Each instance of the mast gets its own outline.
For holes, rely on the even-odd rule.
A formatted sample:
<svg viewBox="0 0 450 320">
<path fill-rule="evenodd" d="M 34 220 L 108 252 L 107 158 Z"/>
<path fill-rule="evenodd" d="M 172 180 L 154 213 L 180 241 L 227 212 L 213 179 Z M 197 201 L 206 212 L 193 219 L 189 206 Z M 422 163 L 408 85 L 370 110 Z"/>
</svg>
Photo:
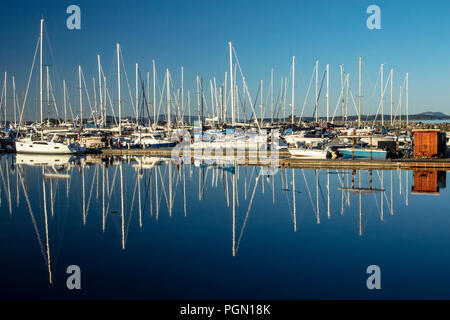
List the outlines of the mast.
<svg viewBox="0 0 450 320">
<path fill-rule="evenodd" d="M 82 129 L 83 123 L 83 107 L 82 90 L 81 73 L 81 65 L 79 65 L 78 68 L 79 86 L 79 90 L 80 108 L 80 129 Z"/>
<path fill-rule="evenodd" d="M 349 92 L 349 76 L 350 76 L 347 72 L 346 77 L 346 91 L 345 108 L 345 122 L 347 122 L 348 116 L 348 108 Z"/>
<path fill-rule="evenodd" d="M 118 78 L 118 104 L 119 122 L 119 136 L 123 135 L 122 134 L 121 119 L 121 85 L 120 81 L 121 77 L 120 72 L 120 44 L 118 43 L 116 44 L 117 56 L 117 60 Z"/>
<path fill-rule="evenodd" d="M 166 79 L 167 97 L 167 112 L 168 116 L 167 121 L 168 130 L 170 130 L 171 122 L 170 105 L 170 79 L 169 70 L 167 67 L 166 72 Z"/>
<path fill-rule="evenodd" d="M 100 106 L 99 104 L 100 113 L 103 115 L 103 104 L 102 87 L 102 83 L 101 70 L 101 66 L 100 55 L 97 55 L 98 69 L 98 74 L 99 92 L 99 100 Z M 103 124 L 106 119 L 103 119 L 102 120 Z M 104 117 L 102 115 L 102 118 Z"/>
<path fill-rule="evenodd" d="M 230 87 L 231 107 L 231 116 L 232 124 L 234 127 L 235 122 L 234 109 L 234 87 L 233 68 L 232 48 L 232 44 L 233 43 L 229 42 L 229 49 L 230 69 Z"/>
<path fill-rule="evenodd" d="M 358 105 L 358 127 L 362 126 L 361 125 L 361 112 L 362 94 L 362 82 L 361 84 L 362 78 L 361 72 L 362 66 L 362 58 L 360 55 L 359 60 L 359 86 Z"/>
<path fill-rule="evenodd" d="M 14 117 L 14 128 L 17 128 L 17 124 L 16 109 L 16 93 L 15 78 L 13 74 L 12 78 L 13 94 L 13 99 Z"/>
<path fill-rule="evenodd" d="M 406 74 L 405 84 L 406 86 L 406 101 L 405 99 L 406 105 L 406 129 L 408 129 L 409 123 L 409 104 L 408 97 L 409 99 L 408 86 L 408 78 L 409 74 L 407 72 Z"/>
<path fill-rule="evenodd" d="M 284 86 L 284 102 L 283 107 L 284 105 L 284 123 L 286 123 L 286 113 L 287 97 L 287 77 L 285 77 Z"/>
<path fill-rule="evenodd" d="M 393 100 L 394 92 L 393 88 L 394 78 L 394 70 L 392 67 L 390 70 L 390 106 L 390 111 L 391 117 L 390 115 L 391 125 L 393 125 Z"/>
<path fill-rule="evenodd" d="M 47 111 L 48 115 L 47 124 L 50 125 L 50 92 L 49 73 L 49 67 L 47 64 L 46 69 L 46 89 L 47 107 Z M 5 81 L 6 79 L 6 72 L 5 74 Z M 5 84 L 5 90 L 6 88 L 6 82 Z M 5 91 L 5 96 L 6 94 L 6 89 Z M 5 114 L 5 119 L 6 117 L 6 112 Z M 5 120 L 6 122 L 6 119 Z"/>
<path fill-rule="evenodd" d="M 43 69 L 42 71 L 43 65 L 43 27 L 44 19 L 41 19 L 40 24 L 40 72 L 40 121 L 42 126 L 43 120 Z M 42 135 L 42 130 L 41 133 Z"/>
<path fill-rule="evenodd" d="M 67 119 L 66 106 L 66 83 L 64 79 L 63 82 L 63 97 L 64 113 L 64 121 L 66 124 Z"/>
<path fill-rule="evenodd" d="M 184 108 L 184 68 L 182 65 L 181 70 L 181 100 L 182 118 L 182 123 L 184 123 L 184 115 L 185 117 Z"/>
<path fill-rule="evenodd" d="M 380 79 L 381 98 L 381 116 L 382 126 L 384 126 L 384 64 L 381 64 L 380 77 L 381 81 Z"/>
<path fill-rule="evenodd" d="M 156 73 L 155 64 L 155 60 L 152 60 L 153 72 L 153 122 L 156 123 L 157 123 L 156 116 Z"/>
<path fill-rule="evenodd" d="M 7 96 L 7 73 L 5 70 L 4 77 L 4 127 L 6 127 L 6 108 L 7 102 L 6 104 Z"/>
<path fill-rule="evenodd" d="M 149 128 L 150 126 L 150 122 L 151 124 L 150 117 L 150 107 L 149 109 L 150 101 L 150 74 L 151 73 L 147 72 L 147 109 L 149 120 Z"/>
<path fill-rule="evenodd" d="M 319 81 L 318 77 L 319 61 L 316 61 L 315 73 L 316 78 L 315 91 L 315 101 L 316 99 L 315 105 L 316 121 L 318 124 L 319 120 L 318 112 L 319 94 Z"/>
<path fill-rule="evenodd" d="M 342 97 L 341 101 L 342 119 L 342 123 L 344 123 L 344 116 L 345 112 L 344 101 L 344 69 L 342 63 L 340 66 L 340 71 L 341 87 Z"/>
<path fill-rule="evenodd" d="M 327 116 L 326 114 L 327 124 L 329 121 L 329 102 L 330 104 L 329 97 L 329 86 L 330 82 L 329 75 L 329 64 L 326 65 L 326 69 L 327 79 L 326 77 L 327 85 L 326 83 L 327 87 L 326 99 L 327 107 Z"/>
<path fill-rule="evenodd" d="M 294 125 L 294 112 L 295 94 L 295 90 L 294 92 L 295 84 L 295 56 L 293 56 L 292 63 L 292 95 L 291 100 L 292 98 L 291 105 L 291 124 Z"/>
<path fill-rule="evenodd" d="M 261 125 L 263 122 L 263 80 L 260 80 L 260 88 L 261 86 L 260 93 L 260 111 L 261 121 Z"/>
<path fill-rule="evenodd" d="M 274 110 L 274 85 L 273 81 L 274 75 L 274 70 L 272 67 L 271 72 L 271 124 L 273 124 L 274 120 L 274 114 L 273 116 Z"/>
<path fill-rule="evenodd" d="M 136 119 L 136 125 L 138 125 L 138 119 L 139 115 L 138 111 L 139 97 L 138 76 L 138 63 L 136 63 L 135 68 L 135 101 Z"/>
</svg>

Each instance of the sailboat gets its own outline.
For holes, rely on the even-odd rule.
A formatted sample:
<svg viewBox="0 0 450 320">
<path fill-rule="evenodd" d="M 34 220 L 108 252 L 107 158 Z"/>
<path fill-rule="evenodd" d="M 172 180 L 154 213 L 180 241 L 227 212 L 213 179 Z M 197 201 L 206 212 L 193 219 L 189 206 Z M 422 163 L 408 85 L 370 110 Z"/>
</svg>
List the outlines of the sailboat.
<svg viewBox="0 0 450 320">
<path fill-rule="evenodd" d="M 54 134 L 44 138 L 42 130 L 39 138 L 36 134 L 29 134 L 23 138 L 15 141 L 16 153 L 50 154 L 74 154 L 86 152 L 85 146 L 81 146 L 80 143 L 66 139 L 62 135 Z M 42 95 L 43 91 L 42 78 L 43 57 L 42 53 L 43 43 L 43 31 L 44 19 L 41 19 L 40 24 L 40 35 L 39 39 L 40 53 L 40 110 L 41 124 L 43 124 L 42 113 L 43 115 L 43 99 Z"/>
</svg>

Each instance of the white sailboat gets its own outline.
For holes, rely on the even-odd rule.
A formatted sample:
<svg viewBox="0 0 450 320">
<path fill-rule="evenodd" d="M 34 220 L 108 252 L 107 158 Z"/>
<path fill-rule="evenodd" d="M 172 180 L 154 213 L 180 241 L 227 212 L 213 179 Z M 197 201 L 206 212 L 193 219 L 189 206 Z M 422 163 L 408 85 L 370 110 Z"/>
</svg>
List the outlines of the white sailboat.
<svg viewBox="0 0 450 320">
<path fill-rule="evenodd" d="M 24 138 L 16 140 L 15 143 L 16 152 L 19 153 L 48 154 L 72 154 L 83 153 L 86 148 L 77 142 L 70 141 L 69 139 L 64 139 L 63 136 L 55 134 L 46 138 L 43 137 L 43 133 L 42 131 L 39 138 L 34 134 L 29 134 Z M 42 18 L 40 24 L 40 35 L 39 39 L 40 53 L 40 114 L 41 126 L 43 123 L 43 111 L 42 107 L 43 99 L 42 69 L 43 65 L 42 63 L 43 35 L 43 27 L 44 21 Z"/>
</svg>

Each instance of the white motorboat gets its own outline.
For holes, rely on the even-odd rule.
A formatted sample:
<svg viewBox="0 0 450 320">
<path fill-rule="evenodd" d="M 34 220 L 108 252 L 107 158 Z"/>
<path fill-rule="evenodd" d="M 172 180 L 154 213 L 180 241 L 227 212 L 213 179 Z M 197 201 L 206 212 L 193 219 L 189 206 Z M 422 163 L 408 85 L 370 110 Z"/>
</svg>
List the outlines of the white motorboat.
<svg viewBox="0 0 450 320">
<path fill-rule="evenodd" d="M 316 145 L 324 142 L 327 138 L 315 134 L 309 133 L 305 131 L 299 131 L 301 132 L 297 132 L 290 134 L 285 134 L 283 137 L 288 145 L 291 145 L 304 144 L 308 146 L 311 145 Z"/>
<path fill-rule="evenodd" d="M 46 139 L 44 138 L 38 138 L 33 134 L 28 134 L 25 138 L 19 139 L 15 141 L 16 153 L 42 154 L 80 154 L 86 152 L 86 147 L 80 145 L 77 141 L 71 142 L 66 140 L 61 136 L 57 135 L 53 135 Z"/>
<path fill-rule="evenodd" d="M 177 144 L 176 143 L 171 141 L 170 139 L 165 137 L 161 134 L 157 133 L 136 133 L 131 135 L 131 144 L 153 148 L 157 147 L 158 148 L 162 148 L 167 147 L 165 148 L 173 147 Z"/>
<path fill-rule="evenodd" d="M 294 157 L 308 159 L 326 159 L 331 157 L 330 151 L 329 147 L 323 148 L 320 146 L 311 146 L 307 148 L 302 147 L 298 148 L 289 148 L 288 150 L 290 154 Z"/>
</svg>

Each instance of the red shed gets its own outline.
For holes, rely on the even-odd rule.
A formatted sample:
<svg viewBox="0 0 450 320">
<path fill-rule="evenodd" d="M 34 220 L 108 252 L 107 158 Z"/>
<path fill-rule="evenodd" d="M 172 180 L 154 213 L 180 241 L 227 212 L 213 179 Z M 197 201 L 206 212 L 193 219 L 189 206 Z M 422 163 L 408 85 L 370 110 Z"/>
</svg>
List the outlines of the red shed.
<svg viewBox="0 0 450 320">
<path fill-rule="evenodd" d="M 417 158 L 444 158 L 446 151 L 446 133 L 442 132 L 438 129 L 419 129 L 417 130 L 411 130 L 414 138 L 414 156 L 417 160 Z"/>
</svg>

